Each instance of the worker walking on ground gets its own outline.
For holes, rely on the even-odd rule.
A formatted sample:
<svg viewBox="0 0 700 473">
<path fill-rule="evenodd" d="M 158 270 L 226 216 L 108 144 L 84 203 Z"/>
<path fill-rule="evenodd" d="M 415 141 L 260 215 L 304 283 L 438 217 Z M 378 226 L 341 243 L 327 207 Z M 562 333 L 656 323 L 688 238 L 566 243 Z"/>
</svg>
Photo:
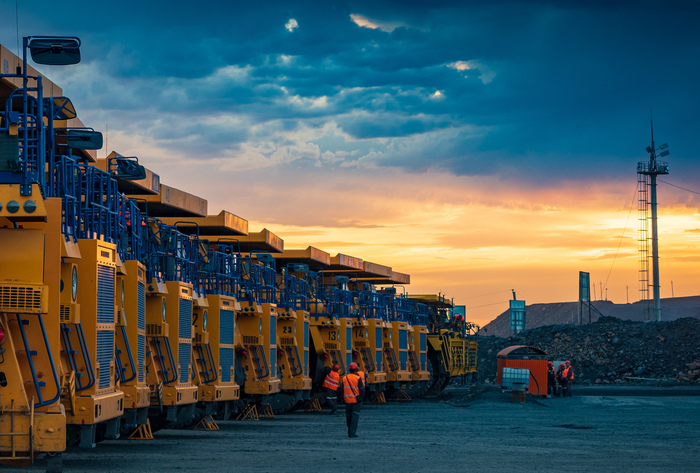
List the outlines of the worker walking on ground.
<svg viewBox="0 0 700 473">
<path fill-rule="evenodd" d="M 338 365 L 334 364 L 332 368 L 326 366 L 324 369 L 326 375 L 322 387 L 325 388 L 326 402 L 331 409 L 330 415 L 335 413 L 337 409 L 337 392 L 340 378 Z"/>
<path fill-rule="evenodd" d="M 349 366 L 349 374 L 343 377 L 339 386 L 337 393 L 338 401 L 344 400 L 346 407 L 346 421 L 348 429 L 348 437 L 357 437 L 356 433 L 359 421 L 359 414 L 362 407 L 362 402 L 365 392 L 365 386 L 364 381 L 358 373 L 359 369 L 358 365 L 352 361 Z"/>
<path fill-rule="evenodd" d="M 561 363 L 558 368 L 557 370 L 556 379 L 558 383 L 559 386 L 557 391 L 557 395 L 559 396 L 563 396 L 565 391 L 566 385 L 567 380 L 563 377 L 563 373 L 565 368 L 565 364 Z"/>
<path fill-rule="evenodd" d="M 562 373 L 562 379 L 566 379 L 565 383 L 566 389 L 564 389 L 563 395 L 571 397 L 573 392 L 571 392 L 574 376 L 574 370 L 569 359 L 565 363 L 565 367 Z"/>
<path fill-rule="evenodd" d="M 556 382 L 557 384 L 556 375 L 552 361 L 548 361 L 547 385 L 548 386 L 547 391 L 547 398 L 551 398 L 557 395 L 557 389 Z"/>
</svg>

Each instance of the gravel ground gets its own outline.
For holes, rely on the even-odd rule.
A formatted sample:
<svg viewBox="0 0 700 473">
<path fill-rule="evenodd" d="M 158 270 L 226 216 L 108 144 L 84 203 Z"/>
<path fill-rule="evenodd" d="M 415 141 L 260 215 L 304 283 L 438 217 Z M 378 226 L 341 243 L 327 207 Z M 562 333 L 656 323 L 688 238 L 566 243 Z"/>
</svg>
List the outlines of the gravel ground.
<svg viewBox="0 0 700 473">
<path fill-rule="evenodd" d="M 506 471 L 597 471 L 674 472 L 697 471 L 700 460 L 700 427 L 696 418 L 700 408 L 700 390 L 639 390 L 583 391 L 571 398 L 550 399 L 528 396 L 525 403 L 513 403 L 510 396 L 493 387 L 472 389 L 448 387 L 440 396 L 430 399 L 380 405 L 366 405 L 361 414 L 358 438 L 348 439 L 342 409 L 334 415 L 298 412 L 258 421 L 220 421 L 220 431 L 164 430 L 156 433 L 156 439 L 151 441 L 120 440 L 103 442 L 93 450 L 66 452 L 63 463 L 65 472 L 183 471 L 298 472 L 326 472 L 330 470 L 372 472 Z M 4 471 L 40 471 L 45 466 L 41 461 L 27 469 L 0 469 Z"/>
</svg>

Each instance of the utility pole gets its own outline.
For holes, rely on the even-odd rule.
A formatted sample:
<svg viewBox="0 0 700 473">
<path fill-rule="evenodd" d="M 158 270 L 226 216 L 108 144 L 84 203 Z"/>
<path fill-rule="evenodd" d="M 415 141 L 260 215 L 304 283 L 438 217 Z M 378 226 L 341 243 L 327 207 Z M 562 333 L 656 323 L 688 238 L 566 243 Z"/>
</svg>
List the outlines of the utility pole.
<svg viewBox="0 0 700 473">
<path fill-rule="evenodd" d="M 657 192 L 656 187 L 657 175 L 670 173 L 668 163 L 662 162 L 657 162 L 656 152 L 660 150 L 659 157 L 664 157 L 670 154 L 666 149 L 669 145 L 663 144 L 656 149 L 653 134 L 653 118 L 651 121 L 651 145 L 645 149 L 650 155 L 649 163 L 638 162 L 638 173 L 649 177 L 648 186 L 650 190 L 651 198 L 650 206 L 651 208 L 652 240 L 653 298 L 653 320 L 657 321 L 661 320 L 660 292 L 659 275 L 658 248 L 657 198 Z"/>
</svg>

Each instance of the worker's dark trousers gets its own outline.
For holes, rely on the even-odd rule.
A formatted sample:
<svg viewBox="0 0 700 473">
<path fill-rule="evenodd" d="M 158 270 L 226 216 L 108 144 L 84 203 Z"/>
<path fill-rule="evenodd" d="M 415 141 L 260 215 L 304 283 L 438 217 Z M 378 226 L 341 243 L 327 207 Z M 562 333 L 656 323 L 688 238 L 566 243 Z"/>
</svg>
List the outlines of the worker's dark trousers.
<svg viewBox="0 0 700 473">
<path fill-rule="evenodd" d="M 326 388 L 326 401 L 328 405 L 331 409 L 331 414 L 337 411 L 337 392 L 329 388 Z"/>
<path fill-rule="evenodd" d="M 359 419 L 359 414 L 361 410 L 362 406 L 361 401 L 356 403 L 346 403 L 346 421 L 348 429 L 348 435 L 351 436 L 356 435 Z"/>
<path fill-rule="evenodd" d="M 562 379 L 561 382 L 559 390 L 559 396 L 563 397 L 567 395 L 567 392 L 569 388 L 569 384 L 568 380 Z"/>
</svg>

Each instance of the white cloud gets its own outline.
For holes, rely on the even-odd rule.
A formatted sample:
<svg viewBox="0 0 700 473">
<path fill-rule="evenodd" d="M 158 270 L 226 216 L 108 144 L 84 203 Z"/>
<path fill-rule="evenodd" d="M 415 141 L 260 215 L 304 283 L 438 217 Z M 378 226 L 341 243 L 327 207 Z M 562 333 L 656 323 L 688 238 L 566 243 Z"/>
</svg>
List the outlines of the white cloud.
<svg viewBox="0 0 700 473">
<path fill-rule="evenodd" d="M 281 54 L 277 56 L 277 61 L 278 63 L 286 66 L 291 65 L 294 60 L 295 60 L 295 56 L 289 55 Z"/>
<path fill-rule="evenodd" d="M 359 26 L 370 29 L 378 29 L 385 32 L 390 33 L 397 28 L 409 26 L 407 24 L 400 22 L 394 22 L 384 21 L 367 18 L 366 16 L 358 14 L 351 14 L 350 16 L 353 22 Z"/>
<path fill-rule="evenodd" d="M 496 77 L 496 73 L 483 63 L 475 60 L 470 60 L 468 61 L 457 61 L 447 64 L 447 67 L 454 69 L 460 72 L 475 70 L 479 70 L 479 78 L 483 84 L 488 84 Z M 470 77 L 465 73 L 464 78 Z"/>
<path fill-rule="evenodd" d="M 289 32 L 293 32 L 299 26 L 297 20 L 293 18 L 292 18 L 288 20 L 288 21 L 285 25 L 285 30 L 286 28 Z"/>
</svg>

